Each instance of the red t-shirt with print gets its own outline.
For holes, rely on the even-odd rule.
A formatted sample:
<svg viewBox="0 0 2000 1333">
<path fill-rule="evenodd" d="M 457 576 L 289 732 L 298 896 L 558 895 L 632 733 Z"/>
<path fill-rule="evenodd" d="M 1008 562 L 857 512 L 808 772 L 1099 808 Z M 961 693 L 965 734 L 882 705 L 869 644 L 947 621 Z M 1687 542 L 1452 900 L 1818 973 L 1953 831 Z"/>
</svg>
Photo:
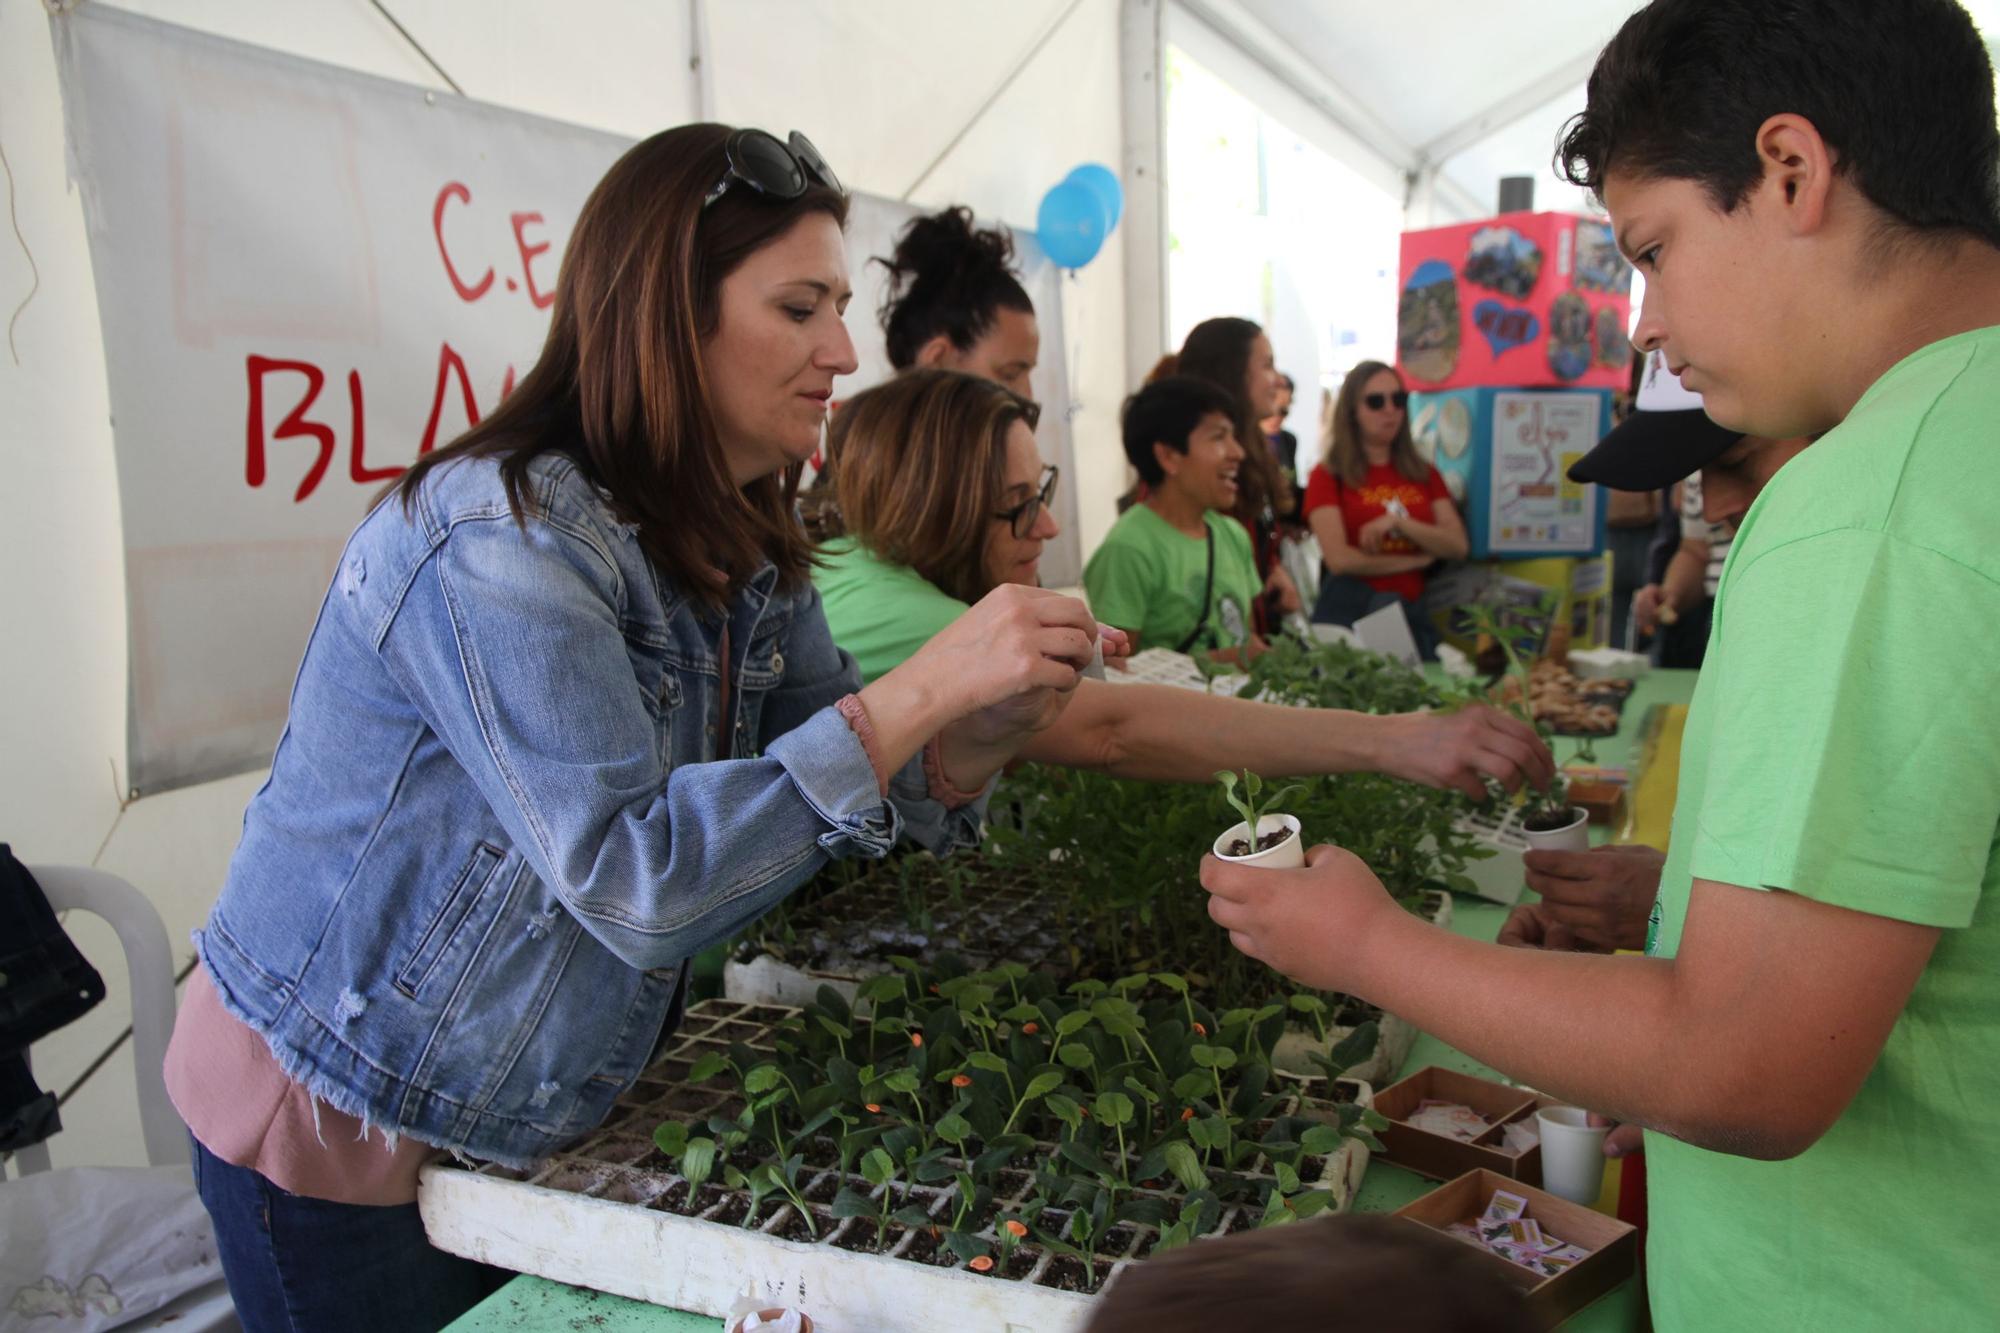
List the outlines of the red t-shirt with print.
<svg viewBox="0 0 2000 1333">
<path fill-rule="evenodd" d="M 1317 509 L 1333 505 L 1340 511 L 1348 543 L 1357 545 L 1359 532 L 1367 523 L 1387 512 L 1390 499 L 1400 499 L 1410 519 L 1427 524 L 1435 521 L 1434 502 L 1452 498 L 1444 480 L 1434 467 L 1429 467 L 1423 483 L 1411 481 L 1390 464 L 1371 465 L 1361 487 L 1344 486 L 1322 462 L 1312 467 L 1305 495 L 1302 515 L 1309 517 Z M 1424 570 L 1362 577 L 1373 588 L 1412 600 L 1420 599 L 1427 579 Z M 1385 538 L 1379 554 L 1421 554 L 1421 548 L 1400 534 Z"/>
</svg>

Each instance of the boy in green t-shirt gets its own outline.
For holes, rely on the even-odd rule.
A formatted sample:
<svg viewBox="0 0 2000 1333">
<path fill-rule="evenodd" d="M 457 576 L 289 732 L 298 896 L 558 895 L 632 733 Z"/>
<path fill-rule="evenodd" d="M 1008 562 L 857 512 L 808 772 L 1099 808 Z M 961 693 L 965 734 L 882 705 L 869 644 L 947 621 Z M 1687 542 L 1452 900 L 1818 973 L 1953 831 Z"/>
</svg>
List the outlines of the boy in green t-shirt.
<svg viewBox="0 0 2000 1333">
<path fill-rule="evenodd" d="M 1234 436 L 1235 405 L 1224 390 L 1194 377 L 1170 376 L 1147 385 L 1127 401 L 1121 419 L 1124 450 L 1150 492 L 1118 519 L 1084 568 L 1087 598 L 1100 621 L 1128 631 L 1137 650 L 1161 646 L 1183 652 L 1210 652 L 1225 660 L 1264 646 L 1251 629 L 1251 613 L 1260 585 L 1248 532 L 1226 512 L 1235 504 L 1244 447 Z"/>
<path fill-rule="evenodd" d="M 1743 0 L 1658 0 L 1632 17 L 1601 56 L 1561 152 L 1571 178 L 1599 192 L 1647 287 L 1634 343 L 1659 350 L 1720 425 L 1769 440 L 1819 436 L 1746 507 L 1719 590 L 1711 642 L 1686 729 L 1672 843 L 1643 960 L 1500 948 L 1449 936 L 1399 912 L 1364 865 L 1340 850 L 1317 849 L 1300 872 L 1203 866 L 1213 914 L 1246 952 L 1314 985 L 1362 995 L 1528 1084 L 1649 1129 L 1649 1289 L 1661 1329 L 1990 1327 L 2000 1309 L 2000 1155 L 1991 1126 L 2000 1091 L 2000 570 L 1993 506 L 2000 495 L 2000 151 L 1990 59 L 1970 19 L 1950 0 L 1825 0 L 1810 6 Z"/>
</svg>

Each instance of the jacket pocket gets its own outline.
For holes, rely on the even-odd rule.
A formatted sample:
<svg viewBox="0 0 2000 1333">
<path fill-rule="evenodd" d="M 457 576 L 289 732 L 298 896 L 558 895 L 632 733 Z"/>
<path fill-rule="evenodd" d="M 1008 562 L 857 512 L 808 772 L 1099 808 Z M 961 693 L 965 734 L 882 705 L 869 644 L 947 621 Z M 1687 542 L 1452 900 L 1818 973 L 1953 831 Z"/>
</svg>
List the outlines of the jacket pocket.
<svg viewBox="0 0 2000 1333">
<path fill-rule="evenodd" d="M 504 853 L 488 843 L 477 845 L 436 917 L 428 928 L 414 953 L 398 973 L 394 983 L 401 992 L 414 999 L 467 918 L 504 858 Z"/>
</svg>

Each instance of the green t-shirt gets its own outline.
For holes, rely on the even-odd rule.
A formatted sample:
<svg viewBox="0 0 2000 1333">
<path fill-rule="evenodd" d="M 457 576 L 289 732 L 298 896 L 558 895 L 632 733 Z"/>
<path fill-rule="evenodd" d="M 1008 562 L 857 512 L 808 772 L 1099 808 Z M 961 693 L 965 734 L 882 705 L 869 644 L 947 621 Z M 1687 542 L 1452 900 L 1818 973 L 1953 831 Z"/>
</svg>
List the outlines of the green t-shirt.
<svg viewBox="0 0 2000 1333">
<path fill-rule="evenodd" d="M 834 643 L 856 658 L 866 684 L 904 662 L 935 635 L 968 609 L 967 604 L 948 595 L 909 567 L 887 562 L 851 538 L 837 538 L 820 548 L 826 563 L 812 575 Z"/>
<path fill-rule="evenodd" d="M 1135 504 L 1118 519 L 1084 569 L 1084 584 L 1093 613 L 1101 622 L 1135 633 L 1134 650 L 1179 646 L 1201 617 L 1203 592 L 1207 581 L 1207 542 L 1179 532 L 1144 504 Z M 1187 651 L 1237 647 L 1250 636 L 1253 603 L 1261 587 L 1247 530 L 1233 518 L 1210 511 L 1204 517 L 1214 541 L 1214 574 L 1209 613 L 1201 636 Z"/>
<path fill-rule="evenodd" d="M 1680 944 L 1693 879 L 1788 891 L 1857 911 L 1944 928 L 1942 938 L 1857 1097 L 1826 1135 L 1798 1158 L 1775 1163 L 1717 1154 L 1648 1133 L 1649 1277 L 1655 1322 L 1661 1330 L 1990 1328 L 2000 1304 L 2000 926 L 2000 590 L 2000 327 L 1936 342 L 1905 359 L 1868 390 L 1843 424 L 1787 464 L 1748 511 L 1723 573 L 1708 651 L 1684 734 L 1676 813 L 1648 952 L 1672 957 Z"/>
</svg>

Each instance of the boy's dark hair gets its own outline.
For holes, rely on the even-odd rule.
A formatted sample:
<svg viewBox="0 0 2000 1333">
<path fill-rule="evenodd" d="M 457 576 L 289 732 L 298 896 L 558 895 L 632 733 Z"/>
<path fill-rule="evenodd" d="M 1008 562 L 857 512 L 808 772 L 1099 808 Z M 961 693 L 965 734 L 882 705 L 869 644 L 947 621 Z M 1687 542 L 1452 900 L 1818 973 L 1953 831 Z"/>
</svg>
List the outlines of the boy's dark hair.
<svg viewBox="0 0 2000 1333">
<path fill-rule="evenodd" d="M 1558 174 L 1601 195 L 1606 175 L 1616 170 L 1644 179 L 1685 179 L 1697 182 L 1724 213 L 1733 210 L 1763 176 L 1753 143 L 1758 126 L 1774 114 L 1793 113 L 1806 117 L 1836 154 L 1836 167 L 1899 229 L 1917 233 L 1963 232 L 2000 246 L 2000 131 L 1996 131 L 1993 73 L 1988 53 L 1969 15 L 1954 0 L 1655 0 L 1628 20 L 1601 53 L 1588 82 L 1587 109 L 1567 124 L 1557 151 Z"/>
<path fill-rule="evenodd" d="M 1146 484 L 1157 486 L 1165 477 L 1154 453 L 1154 445 L 1161 442 L 1185 454 L 1194 430 L 1207 415 L 1220 413 L 1234 424 L 1238 411 L 1235 397 L 1207 380 L 1185 375 L 1170 375 L 1150 382 L 1126 400 L 1121 412 L 1123 446 L 1129 461 Z"/>
<path fill-rule="evenodd" d="M 976 229 L 971 211 L 961 205 L 913 219 L 900 233 L 892 257 L 872 260 L 887 270 L 889 278 L 879 316 L 891 365 L 899 371 L 910 368 L 922 346 L 941 333 L 963 354 L 993 327 L 998 311 L 1006 308 L 1033 315 L 1034 305 L 1019 280 L 1011 235 L 1005 228 Z"/>
<path fill-rule="evenodd" d="M 1200 1241 L 1122 1270 L 1099 1300 L 1084 1333 L 1213 1333 L 1217 1330 L 1311 1327 L 1339 1333 L 1393 1329 L 1408 1333 L 1535 1333 L 1544 1326 L 1529 1312 L 1522 1294 L 1471 1246 L 1401 1217 L 1350 1214 Z"/>
</svg>

